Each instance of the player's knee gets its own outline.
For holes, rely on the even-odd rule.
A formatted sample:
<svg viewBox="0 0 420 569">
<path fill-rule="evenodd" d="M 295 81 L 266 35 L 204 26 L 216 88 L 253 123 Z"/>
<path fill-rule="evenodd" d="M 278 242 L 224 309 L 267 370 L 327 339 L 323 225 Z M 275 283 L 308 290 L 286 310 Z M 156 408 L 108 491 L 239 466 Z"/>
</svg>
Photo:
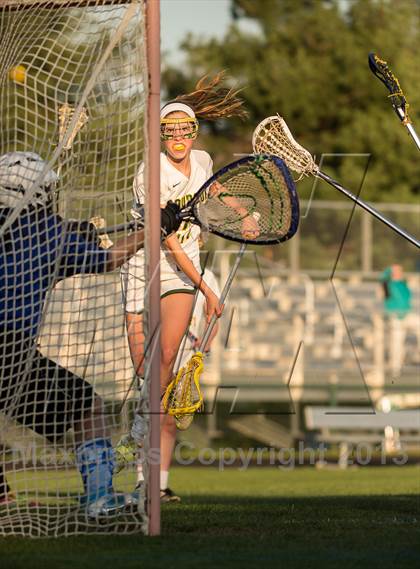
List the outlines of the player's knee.
<svg viewBox="0 0 420 569">
<path fill-rule="evenodd" d="M 171 435 L 176 434 L 176 425 L 174 417 L 171 415 L 165 415 L 162 422 L 161 427 L 161 429 L 162 433 L 171 434 Z"/>
<path fill-rule="evenodd" d="M 176 358 L 177 352 L 173 347 L 162 347 L 161 354 L 161 360 L 162 364 L 168 367 L 174 364 Z"/>
</svg>

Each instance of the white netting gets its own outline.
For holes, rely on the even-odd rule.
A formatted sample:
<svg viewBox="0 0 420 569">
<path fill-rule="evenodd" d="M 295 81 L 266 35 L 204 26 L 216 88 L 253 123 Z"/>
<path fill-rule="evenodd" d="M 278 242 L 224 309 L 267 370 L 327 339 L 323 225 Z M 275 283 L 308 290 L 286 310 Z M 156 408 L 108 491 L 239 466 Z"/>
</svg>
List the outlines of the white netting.
<svg viewBox="0 0 420 569">
<path fill-rule="evenodd" d="M 264 119 L 256 128 L 253 134 L 252 145 L 255 153 L 263 153 L 276 155 L 283 159 L 289 168 L 294 171 L 303 175 L 314 174 L 318 173 L 318 168 L 309 152 L 295 141 L 286 123 L 282 117 L 276 115 Z"/>
<path fill-rule="evenodd" d="M 113 443 L 129 428 L 130 401 L 137 396 L 133 388 L 133 371 L 127 343 L 118 272 L 103 274 L 107 259 L 103 249 L 98 250 L 96 234 L 81 220 L 104 218 L 107 227 L 126 221 L 131 206 L 133 177 L 144 155 L 144 118 L 147 96 L 144 16 L 142 2 L 5 0 L 0 7 L 0 158 L 8 153 L 0 174 L 0 251 L 2 267 L 0 274 L 0 423 L 0 535 L 13 534 L 33 536 L 64 535 L 91 532 L 131 532 L 146 528 L 145 515 L 126 497 L 125 509 L 118 497 L 108 491 L 106 508 L 92 502 L 93 475 L 88 472 L 93 463 L 106 465 L 92 470 L 98 475 L 97 487 L 110 490 L 109 477 L 112 452 L 106 445 L 105 422 L 110 423 Z M 135 484 L 135 472 L 126 470 L 112 480 L 116 492 L 132 492 Z M 20 161 L 22 151 L 36 153 L 42 160 L 34 178 Z M 90 384 L 106 406 L 104 415 L 97 401 L 93 408 Z M 84 471 L 86 488 L 90 490 L 88 506 L 79 501 L 86 493 L 79 470 Z M 52 168 L 58 176 L 56 188 L 46 186 Z M 46 205 L 35 208 L 35 203 L 47 196 Z M 74 375 L 83 380 L 75 385 Z M 10 491 L 2 477 L 5 473 Z M 117 506 L 119 515 L 111 512 Z"/>
</svg>

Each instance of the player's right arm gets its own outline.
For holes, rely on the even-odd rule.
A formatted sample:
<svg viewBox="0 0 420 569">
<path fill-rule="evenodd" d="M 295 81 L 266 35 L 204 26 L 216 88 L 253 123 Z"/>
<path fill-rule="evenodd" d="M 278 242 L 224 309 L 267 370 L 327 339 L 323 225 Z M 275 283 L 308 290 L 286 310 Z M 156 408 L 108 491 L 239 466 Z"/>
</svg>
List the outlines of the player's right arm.
<svg viewBox="0 0 420 569">
<path fill-rule="evenodd" d="M 107 249 L 108 255 L 108 261 L 106 267 L 106 271 L 112 271 L 121 266 L 140 249 L 144 246 L 144 230 L 140 229 L 127 236 L 122 238 L 115 242 L 113 246 Z"/>
<path fill-rule="evenodd" d="M 176 264 L 182 271 L 204 295 L 206 299 L 206 311 L 207 319 L 209 322 L 214 314 L 218 317 L 220 317 L 222 312 L 222 308 L 217 297 L 204 281 L 192 262 L 182 248 L 176 235 L 175 234 L 168 237 L 165 241 L 165 246 L 171 254 Z"/>
</svg>

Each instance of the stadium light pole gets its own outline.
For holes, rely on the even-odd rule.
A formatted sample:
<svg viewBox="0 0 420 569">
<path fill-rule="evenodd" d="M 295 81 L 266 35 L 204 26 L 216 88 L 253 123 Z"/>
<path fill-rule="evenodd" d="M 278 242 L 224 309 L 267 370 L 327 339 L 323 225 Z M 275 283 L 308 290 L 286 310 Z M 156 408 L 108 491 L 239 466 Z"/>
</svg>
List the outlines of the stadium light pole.
<svg viewBox="0 0 420 569">
<path fill-rule="evenodd" d="M 147 147 L 147 177 L 145 213 L 146 221 L 145 245 L 146 249 L 146 278 L 148 283 L 147 330 L 150 338 L 153 333 L 153 341 L 146 357 L 146 367 L 148 371 L 150 420 L 149 427 L 149 477 L 147 501 L 147 514 L 149 518 L 149 535 L 160 535 L 160 135 L 160 0 L 146 0 L 145 10 L 146 24 L 146 44 L 148 65 L 148 88 L 146 125 Z M 158 451 L 159 461 L 154 460 Z"/>
</svg>

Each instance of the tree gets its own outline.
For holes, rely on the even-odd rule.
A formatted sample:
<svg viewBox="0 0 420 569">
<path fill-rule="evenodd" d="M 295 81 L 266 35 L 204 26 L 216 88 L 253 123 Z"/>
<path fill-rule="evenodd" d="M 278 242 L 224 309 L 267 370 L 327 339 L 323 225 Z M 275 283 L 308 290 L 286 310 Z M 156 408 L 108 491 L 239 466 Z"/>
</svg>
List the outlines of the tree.
<svg viewBox="0 0 420 569">
<path fill-rule="evenodd" d="M 413 122 L 420 117 L 420 94 L 417 88 L 420 45 L 419 3 L 412 0 L 398 0 L 398 10 L 392 0 L 356 0 L 348 4 L 335 0 L 232 0 L 234 21 L 223 40 L 204 40 L 190 35 L 183 44 L 188 64 L 183 74 L 168 66 L 163 75 L 163 81 L 170 97 L 189 90 L 201 75 L 225 68 L 238 83 L 247 86 L 243 93 L 249 112 L 249 120 L 244 123 L 222 122 L 210 127 L 204 143 L 214 154 L 218 165 L 231 161 L 234 153 L 250 152 L 253 127 L 263 118 L 276 113 L 283 115 L 296 139 L 318 157 L 324 153 L 348 154 L 361 153 L 373 154 L 361 196 L 376 201 L 408 201 L 417 199 L 420 192 L 418 152 L 391 110 L 385 88 L 372 75 L 367 64 L 368 52 L 374 51 L 387 61 L 398 77 L 409 101 Z M 357 158 L 336 156 L 325 160 L 325 170 L 354 190 L 358 190 L 364 166 Z M 247 17 L 258 24 L 259 33 L 250 33 L 241 25 Z M 339 196 L 332 188 L 324 188 L 317 197 L 327 196 L 330 200 Z M 311 184 L 308 180 L 300 192 L 309 191 Z"/>
</svg>

